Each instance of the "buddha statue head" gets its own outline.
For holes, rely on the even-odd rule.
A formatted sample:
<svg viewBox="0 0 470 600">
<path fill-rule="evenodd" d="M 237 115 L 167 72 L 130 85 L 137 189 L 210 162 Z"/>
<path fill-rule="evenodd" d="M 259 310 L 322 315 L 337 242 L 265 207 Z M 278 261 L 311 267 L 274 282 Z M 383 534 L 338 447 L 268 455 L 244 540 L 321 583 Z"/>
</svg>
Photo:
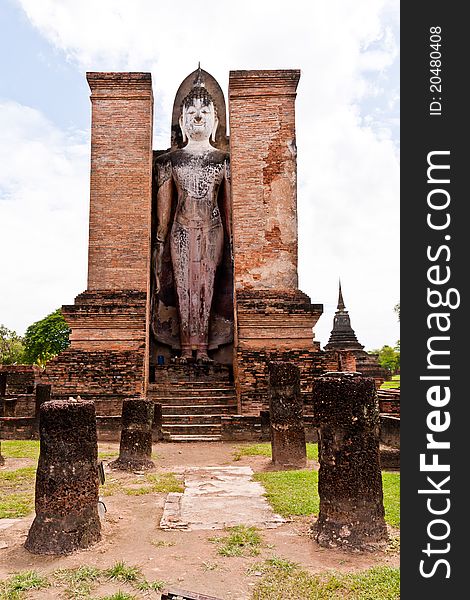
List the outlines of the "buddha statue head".
<svg viewBox="0 0 470 600">
<path fill-rule="evenodd" d="M 183 99 L 181 107 L 181 114 L 179 122 L 184 142 L 188 141 L 193 142 L 206 142 L 210 140 L 215 141 L 216 132 L 219 122 L 218 123 L 217 113 L 213 99 L 199 76 L 187 96 Z"/>
</svg>

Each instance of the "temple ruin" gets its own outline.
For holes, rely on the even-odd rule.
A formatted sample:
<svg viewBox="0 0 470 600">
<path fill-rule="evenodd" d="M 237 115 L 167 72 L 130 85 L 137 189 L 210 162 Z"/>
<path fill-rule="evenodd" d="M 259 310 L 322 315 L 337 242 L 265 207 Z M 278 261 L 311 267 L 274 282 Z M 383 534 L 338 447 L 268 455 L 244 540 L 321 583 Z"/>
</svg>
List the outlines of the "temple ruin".
<svg viewBox="0 0 470 600">
<path fill-rule="evenodd" d="M 371 363 L 351 328 L 341 291 L 332 337 L 323 352 L 312 331 L 324 309 L 298 288 L 298 266 L 295 101 L 300 70 L 268 70 L 230 71 L 227 106 L 219 83 L 200 67 L 186 77 L 176 92 L 171 119 L 169 148 L 153 150 L 153 96 L 151 73 L 87 72 L 91 96 L 91 174 L 87 289 L 61 309 L 70 328 L 70 346 L 48 364 L 44 372 L 24 367 L 21 372 L 26 385 L 14 385 L 16 374 L 10 369 L 0 391 L 4 436 L 37 437 L 37 421 L 34 416 L 43 400 L 34 396 L 35 383 L 52 385 L 52 398 L 58 400 L 72 396 L 94 401 L 99 439 L 119 440 L 123 401 L 144 398 L 158 405 L 158 439 L 175 440 L 263 439 L 267 432 L 261 416 L 269 410 L 268 362 L 288 362 L 298 367 L 307 440 L 315 434 L 312 395 L 313 379 L 328 371 L 357 370 L 371 376 Z"/>
</svg>

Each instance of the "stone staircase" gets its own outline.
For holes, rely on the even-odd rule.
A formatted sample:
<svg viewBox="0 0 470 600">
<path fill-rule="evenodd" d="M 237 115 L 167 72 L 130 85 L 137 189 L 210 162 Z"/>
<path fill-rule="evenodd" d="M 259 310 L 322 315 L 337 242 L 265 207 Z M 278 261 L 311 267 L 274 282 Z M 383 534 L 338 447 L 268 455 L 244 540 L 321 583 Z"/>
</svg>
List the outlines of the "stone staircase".
<svg viewBox="0 0 470 600">
<path fill-rule="evenodd" d="M 155 370 L 155 383 L 149 384 L 148 397 L 162 405 L 162 429 L 165 440 L 182 442 L 195 441 L 220 441 L 222 425 L 221 420 L 222 416 L 237 414 L 237 402 L 231 369 L 224 365 L 203 365 L 191 364 L 185 365 L 171 364 L 158 366 Z"/>
</svg>

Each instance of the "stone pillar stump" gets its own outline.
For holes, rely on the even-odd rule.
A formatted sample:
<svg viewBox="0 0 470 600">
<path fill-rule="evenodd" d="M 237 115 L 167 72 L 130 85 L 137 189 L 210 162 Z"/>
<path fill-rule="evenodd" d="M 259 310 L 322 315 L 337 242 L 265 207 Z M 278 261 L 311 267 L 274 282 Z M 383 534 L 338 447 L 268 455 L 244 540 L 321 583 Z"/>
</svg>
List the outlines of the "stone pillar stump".
<svg viewBox="0 0 470 600">
<path fill-rule="evenodd" d="M 41 406 L 46 402 L 51 400 L 51 391 L 52 387 L 51 384 L 43 384 L 37 383 L 35 390 L 35 415 L 36 419 L 39 419 L 40 411 Z"/>
<path fill-rule="evenodd" d="M 281 468 L 290 469 L 306 468 L 306 446 L 305 431 L 303 421 L 303 404 L 300 389 L 300 368 L 291 363 L 278 361 L 268 362 L 268 389 L 270 410 L 272 459 L 274 465 Z"/>
<path fill-rule="evenodd" d="M 321 546 L 357 549 L 366 549 L 387 540 L 387 532 L 384 516 L 383 495 L 379 451 L 379 412 L 374 379 L 362 377 L 358 373 L 344 372 L 330 372 L 314 381 L 314 411 L 319 430 L 319 481 L 320 511 L 316 529 L 316 540 Z"/>
<path fill-rule="evenodd" d="M 152 447 L 152 438 L 154 414 L 154 404 L 151 400 L 139 399 L 128 399 L 123 401 L 121 423 L 120 453 L 118 458 L 109 465 L 113 468 L 127 470 L 146 469 L 154 467 L 154 463 L 151 461 Z"/>
<path fill-rule="evenodd" d="M 101 536 L 101 527 L 97 509 L 99 485 L 97 463 L 97 442 L 95 409 L 93 401 L 53 400 L 42 405 L 40 411 L 40 454 L 36 476 L 35 499 L 36 516 L 29 531 L 25 544 L 26 549 L 35 554 L 68 554 L 79 549 L 85 549 L 99 540 Z"/>
</svg>

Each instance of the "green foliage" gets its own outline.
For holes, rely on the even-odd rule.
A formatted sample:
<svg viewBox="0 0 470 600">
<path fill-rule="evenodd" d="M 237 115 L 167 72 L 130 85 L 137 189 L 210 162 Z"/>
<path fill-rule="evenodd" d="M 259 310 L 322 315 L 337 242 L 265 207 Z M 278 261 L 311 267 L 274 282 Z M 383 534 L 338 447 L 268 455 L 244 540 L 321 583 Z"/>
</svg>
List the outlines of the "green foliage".
<svg viewBox="0 0 470 600">
<path fill-rule="evenodd" d="M 210 541 L 218 545 L 218 553 L 223 556 L 231 557 L 236 556 L 256 556 L 260 553 L 261 538 L 256 527 L 248 527 L 244 525 L 240 525 L 227 528 L 228 535 L 222 537 L 218 536 L 210 539 Z"/>
<path fill-rule="evenodd" d="M 273 558 L 251 568 L 251 572 L 262 573 L 262 578 L 254 588 L 251 600 L 283 600 L 287 598 L 291 600 L 338 600 L 344 598 L 351 600 L 398 600 L 400 596 L 400 577 L 398 569 L 387 567 L 375 567 L 362 572 L 344 574 L 336 573 L 331 573 L 319 575 L 312 575 L 295 563 L 281 559 Z"/>
<path fill-rule="evenodd" d="M 390 345 L 385 345 L 379 350 L 373 350 L 372 353 L 378 355 L 378 361 L 381 367 L 387 370 L 389 373 L 394 374 L 398 372 L 400 368 L 400 347 L 398 341 L 397 344 L 393 349 Z"/>
<path fill-rule="evenodd" d="M 24 358 L 24 341 L 22 337 L 17 335 L 15 331 L 10 330 L 3 325 L 0 325 L 0 364 L 6 365 L 21 364 Z"/>
<path fill-rule="evenodd" d="M 26 332 L 24 340 L 25 344 L 25 350 L 24 357 L 26 362 L 30 364 L 37 364 L 43 368 L 49 360 L 54 357 L 69 346 L 69 336 L 70 330 L 59 308 L 58 309 L 41 320 L 29 326 Z"/>
</svg>

